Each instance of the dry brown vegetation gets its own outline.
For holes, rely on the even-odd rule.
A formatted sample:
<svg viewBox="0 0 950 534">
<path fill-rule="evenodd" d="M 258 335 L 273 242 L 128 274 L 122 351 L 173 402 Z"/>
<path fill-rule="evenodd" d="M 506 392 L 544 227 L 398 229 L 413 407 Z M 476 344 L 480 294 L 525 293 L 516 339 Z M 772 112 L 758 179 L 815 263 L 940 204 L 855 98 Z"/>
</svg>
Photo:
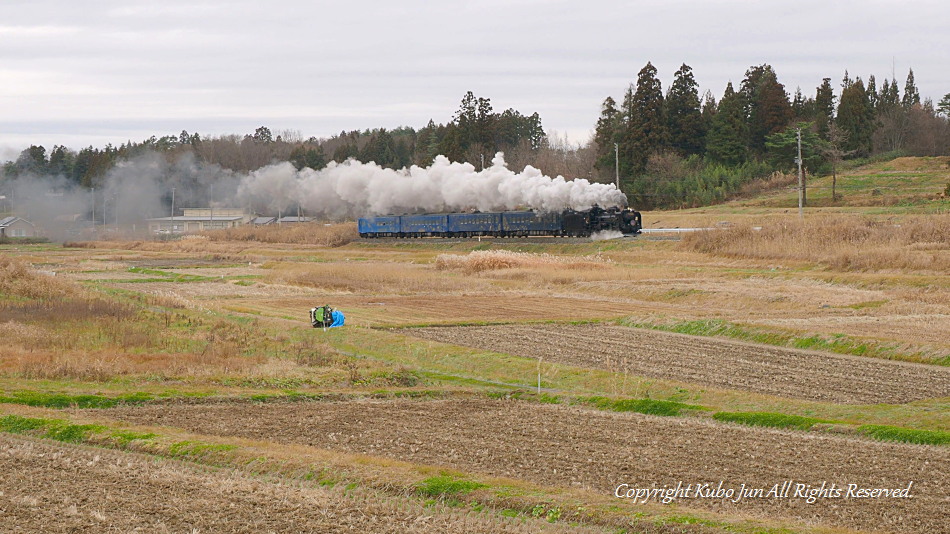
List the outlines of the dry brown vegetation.
<svg viewBox="0 0 950 534">
<path fill-rule="evenodd" d="M 767 192 L 795 187 L 798 179 L 796 174 L 790 173 L 785 173 L 778 171 L 774 171 L 768 178 L 749 181 L 742 185 L 734 198 L 741 199 L 753 198 Z"/>
<path fill-rule="evenodd" d="M 13 376 L 29 379 L 70 379 L 100 382 L 123 376 L 145 375 L 151 378 L 200 377 L 241 374 L 248 375 L 255 369 L 260 368 L 264 360 L 256 357 L 252 358 L 215 353 L 194 353 L 174 354 L 164 353 L 142 354 L 118 353 L 114 351 L 43 352 L 22 350 L 7 352 L 0 362 L 0 375 Z M 10 331 L 8 324 L 0 324 L 0 332 Z"/>
<path fill-rule="evenodd" d="M 544 253 L 535 253 L 515 252 L 507 250 L 490 250 L 486 251 L 473 251 L 466 255 L 440 254 L 436 259 L 434 264 L 437 270 L 459 270 L 470 274 L 485 271 L 516 268 L 554 267 L 562 269 L 574 269 L 578 270 L 601 269 L 606 268 L 609 260 L 599 256 L 591 255 L 578 258 L 552 255 Z"/>
<path fill-rule="evenodd" d="M 265 280 L 271 283 L 286 284 L 313 288 L 334 293 L 394 293 L 399 294 L 429 292 L 451 292 L 461 290 L 473 290 L 487 285 L 479 281 L 435 276 L 426 265 L 391 262 L 335 262 L 331 263 L 284 264 L 268 264 L 269 269 Z"/>
<path fill-rule="evenodd" d="M 40 273 L 16 258 L 0 255 L 0 295 L 11 297 L 20 297 L 28 299 L 36 299 L 47 300 L 69 296 L 76 296 L 82 293 L 79 287 L 64 280 L 50 275 Z"/>
<path fill-rule="evenodd" d="M 269 243 L 305 244 L 336 248 L 359 238 L 355 223 L 329 224 L 312 222 L 304 223 L 279 225 L 275 224 L 260 226 L 250 225 L 220 230 L 208 231 L 201 234 L 213 241 L 251 241 Z"/>
<path fill-rule="evenodd" d="M 53 273 L 45 274 L 33 269 L 15 258 L 0 256 L 0 298 L 0 308 L 3 312 L 3 318 L 8 321 L 24 320 L 39 321 L 52 321 L 67 316 L 71 319 L 78 320 L 95 317 L 128 317 L 132 312 L 130 307 L 101 296 Z"/>
<path fill-rule="evenodd" d="M 345 375 L 347 370 L 336 351 L 325 345 L 309 343 L 288 343 L 283 339 L 270 342 L 279 348 L 285 358 L 266 358 L 258 353 L 247 354 L 247 349 L 269 343 L 257 338 L 260 333 L 253 324 L 248 326 L 220 320 L 211 322 L 176 312 L 150 313 L 82 287 L 69 279 L 41 274 L 15 258 L 0 256 L 0 310 L 0 347 L 0 376 L 28 379 L 65 379 L 100 382 L 120 377 L 137 376 L 155 380 L 237 377 L 245 379 L 294 379 L 315 381 L 324 378 L 333 380 Z M 150 296 L 142 299 L 146 305 L 170 305 L 170 299 Z"/>
<path fill-rule="evenodd" d="M 808 218 L 803 221 L 796 219 L 768 223 L 758 230 L 750 224 L 742 224 L 730 229 L 695 232 L 685 236 L 680 244 L 682 249 L 730 257 L 795 260 L 821 263 L 836 269 L 848 271 L 877 270 L 900 270 L 950 272 L 950 215 L 906 217 L 899 222 L 852 216 L 817 216 Z"/>
</svg>

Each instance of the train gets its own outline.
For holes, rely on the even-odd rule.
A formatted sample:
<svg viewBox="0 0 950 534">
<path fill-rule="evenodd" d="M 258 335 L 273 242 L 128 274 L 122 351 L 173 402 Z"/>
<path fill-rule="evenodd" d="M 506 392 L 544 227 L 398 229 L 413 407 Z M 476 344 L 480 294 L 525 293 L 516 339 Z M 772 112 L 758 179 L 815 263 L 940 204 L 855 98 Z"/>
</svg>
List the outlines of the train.
<svg viewBox="0 0 950 534">
<path fill-rule="evenodd" d="M 642 228 L 641 213 L 628 208 L 602 208 L 595 206 L 590 209 L 581 211 L 569 210 L 554 212 L 521 211 L 421 214 L 411 215 L 393 215 L 358 218 L 358 234 L 364 238 L 477 237 L 481 236 L 498 237 L 560 236 L 565 237 L 587 237 L 597 232 L 616 231 L 626 235 L 639 234 Z"/>
</svg>

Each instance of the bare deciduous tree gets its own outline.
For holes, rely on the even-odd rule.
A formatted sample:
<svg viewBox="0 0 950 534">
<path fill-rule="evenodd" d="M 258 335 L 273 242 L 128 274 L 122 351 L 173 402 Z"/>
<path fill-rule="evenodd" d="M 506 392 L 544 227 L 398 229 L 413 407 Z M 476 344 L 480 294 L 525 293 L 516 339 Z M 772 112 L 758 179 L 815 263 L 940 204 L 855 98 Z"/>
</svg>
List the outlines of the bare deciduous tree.
<svg viewBox="0 0 950 534">
<path fill-rule="evenodd" d="M 836 183 L 836 173 L 837 167 L 844 158 L 854 153 L 854 150 L 844 150 L 843 147 L 847 144 L 848 138 L 848 132 L 839 128 L 835 122 L 830 122 L 828 129 L 828 139 L 818 147 L 820 152 L 829 160 L 832 166 L 832 202 L 837 202 Z"/>
</svg>

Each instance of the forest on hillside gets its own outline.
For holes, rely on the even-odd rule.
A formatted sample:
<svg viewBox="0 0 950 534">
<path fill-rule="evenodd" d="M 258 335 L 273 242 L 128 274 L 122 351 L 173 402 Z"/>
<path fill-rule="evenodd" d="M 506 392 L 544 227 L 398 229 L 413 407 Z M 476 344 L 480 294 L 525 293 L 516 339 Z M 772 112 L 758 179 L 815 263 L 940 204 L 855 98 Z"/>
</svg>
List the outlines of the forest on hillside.
<svg viewBox="0 0 950 534">
<path fill-rule="evenodd" d="M 510 168 L 520 169 L 529 164 L 548 174 L 611 183 L 617 174 L 633 206 L 645 209 L 691 207 L 723 201 L 750 183 L 794 169 L 797 137 L 801 133 L 803 165 L 807 175 L 828 173 L 845 160 L 909 155 L 930 156 L 950 154 L 950 93 L 936 103 L 920 96 L 911 69 L 901 89 L 896 80 L 852 77 L 846 72 L 839 84 L 826 77 L 813 91 L 797 88 L 791 96 L 770 64 L 750 67 L 736 86 L 730 82 L 718 99 L 708 90 L 700 97 L 698 83 L 687 64 L 678 69 L 669 88 L 663 89 L 656 67 L 647 62 L 619 100 L 609 96 L 602 103 L 600 117 L 592 117 L 595 135 L 580 145 L 546 134 L 538 112 L 529 114 L 510 108 L 498 113 L 489 98 L 465 93 L 451 121 L 443 124 L 430 120 L 425 126 L 343 131 L 328 138 L 306 138 L 296 131 L 274 132 L 264 125 L 245 135 L 204 136 L 186 131 L 113 146 L 81 148 L 29 146 L 17 159 L 0 165 L 0 195 L 18 182 L 57 176 L 59 187 L 95 189 L 115 166 L 146 154 L 158 154 L 171 163 L 187 158 L 237 173 L 246 173 L 272 163 L 289 161 L 297 168 L 321 169 L 331 161 L 341 162 L 351 158 L 395 169 L 429 165 L 437 154 L 482 169 L 496 152 L 503 152 Z"/>
</svg>

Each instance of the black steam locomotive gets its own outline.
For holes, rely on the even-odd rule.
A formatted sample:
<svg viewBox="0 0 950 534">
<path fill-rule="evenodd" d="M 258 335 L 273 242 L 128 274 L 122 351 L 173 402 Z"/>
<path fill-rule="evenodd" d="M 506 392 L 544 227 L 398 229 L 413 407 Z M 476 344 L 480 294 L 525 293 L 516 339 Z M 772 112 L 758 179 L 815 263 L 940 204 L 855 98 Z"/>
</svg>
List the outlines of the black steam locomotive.
<svg viewBox="0 0 950 534">
<path fill-rule="evenodd" d="M 399 237 L 472 237 L 481 236 L 504 237 L 555 236 L 586 237 L 598 232 L 614 231 L 629 235 L 640 233 L 642 226 L 641 213 L 630 209 L 613 207 L 605 209 L 595 206 L 588 210 L 581 211 L 569 210 L 545 213 L 529 211 L 488 212 L 381 216 L 358 219 L 359 236 L 366 238 Z"/>
</svg>

